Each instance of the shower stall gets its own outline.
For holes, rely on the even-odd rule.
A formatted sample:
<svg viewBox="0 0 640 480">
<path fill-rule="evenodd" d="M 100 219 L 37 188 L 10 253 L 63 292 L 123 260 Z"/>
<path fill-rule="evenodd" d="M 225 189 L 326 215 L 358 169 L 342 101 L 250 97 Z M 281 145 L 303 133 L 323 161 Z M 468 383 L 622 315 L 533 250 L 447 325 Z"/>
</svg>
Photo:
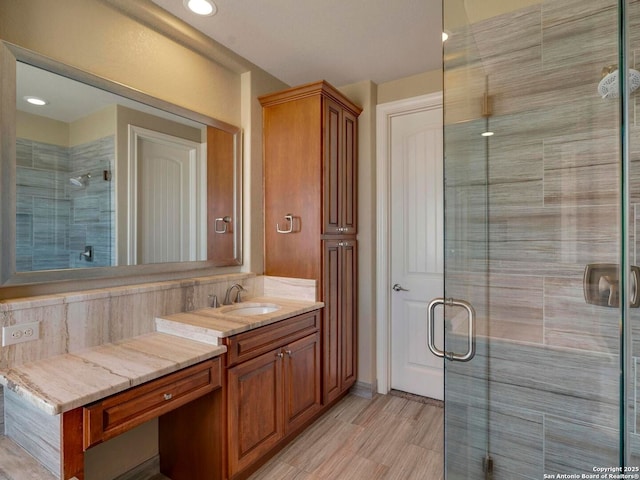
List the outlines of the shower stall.
<svg viewBox="0 0 640 480">
<path fill-rule="evenodd" d="M 640 108 L 638 63 L 640 56 L 640 0 L 443 0 L 444 29 L 450 36 L 444 44 L 445 244 L 445 340 L 442 354 L 445 358 L 445 458 L 447 479 L 539 480 L 545 478 L 640 478 L 640 285 Z"/>
</svg>

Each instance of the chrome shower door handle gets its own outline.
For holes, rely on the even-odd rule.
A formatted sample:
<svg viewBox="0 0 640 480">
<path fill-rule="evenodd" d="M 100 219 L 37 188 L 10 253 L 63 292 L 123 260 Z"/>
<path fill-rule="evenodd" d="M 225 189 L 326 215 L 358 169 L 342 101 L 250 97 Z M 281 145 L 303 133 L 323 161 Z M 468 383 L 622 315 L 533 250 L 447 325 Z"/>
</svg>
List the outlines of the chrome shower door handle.
<svg viewBox="0 0 640 480">
<path fill-rule="evenodd" d="M 289 222 L 289 228 L 287 229 L 282 229 L 280 228 L 278 222 L 276 225 L 276 229 L 277 233 L 284 234 L 288 234 L 293 232 L 293 216 L 292 214 L 288 214 L 284 216 L 285 220 Z"/>
<path fill-rule="evenodd" d="M 631 265 L 631 277 L 633 281 L 631 287 L 631 299 L 630 304 L 631 308 L 636 308 L 640 307 L 640 267 Z"/>
<path fill-rule="evenodd" d="M 445 303 L 444 298 L 436 298 L 430 302 L 428 307 L 427 326 L 427 346 L 432 353 L 438 357 L 443 358 L 445 357 L 445 352 L 437 348 L 435 344 L 435 308 L 439 305 L 444 305 Z"/>
<path fill-rule="evenodd" d="M 224 217 L 220 217 L 215 219 L 214 224 L 214 230 L 216 234 L 222 234 L 227 233 L 227 228 L 228 224 L 232 221 L 230 216 L 226 216 Z M 223 222 L 222 226 L 224 227 L 221 229 L 218 228 L 218 222 Z"/>
<path fill-rule="evenodd" d="M 475 322 L 476 318 L 475 309 L 467 302 L 462 300 L 452 299 L 436 298 L 430 302 L 428 307 L 427 330 L 427 345 L 430 351 L 435 355 L 441 358 L 445 358 L 454 361 L 468 362 L 475 356 L 476 338 Z M 468 330 L 467 351 L 462 354 L 452 352 L 448 352 L 438 349 L 435 344 L 435 309 L 438 305 L 453 306 L 458 306 L 464 308 L 467 313 Z"/>
</svg>

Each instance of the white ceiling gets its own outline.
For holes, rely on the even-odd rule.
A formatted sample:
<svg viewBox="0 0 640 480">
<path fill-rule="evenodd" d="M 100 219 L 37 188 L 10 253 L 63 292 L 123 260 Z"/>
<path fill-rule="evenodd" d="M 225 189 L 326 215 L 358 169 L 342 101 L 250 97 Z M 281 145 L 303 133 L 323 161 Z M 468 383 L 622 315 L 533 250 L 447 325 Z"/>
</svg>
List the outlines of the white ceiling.
<svg viewBox="0 0 640 480">
<path fill-rule="evenodd" d="M 442 67 L 441 24 L 441 0 L 215 0 L 218 10 L 215 16 L 199 17 L 185 9 L 182 0 L 152 0 L 158 5 L 289 85 L 296 85 L 325 79 L 337 87 L 369 79 L 378 84 Z"/>
</svg>

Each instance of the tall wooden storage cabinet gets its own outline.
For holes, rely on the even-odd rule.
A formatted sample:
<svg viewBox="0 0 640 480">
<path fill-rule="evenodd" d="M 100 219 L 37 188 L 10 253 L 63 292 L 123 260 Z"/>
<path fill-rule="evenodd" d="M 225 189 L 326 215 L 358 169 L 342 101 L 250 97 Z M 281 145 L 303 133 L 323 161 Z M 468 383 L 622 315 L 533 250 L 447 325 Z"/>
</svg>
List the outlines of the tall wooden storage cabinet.
<svg viewBox="0 0 640 480">
<path fill-rule="evenodd" d="M 264 185 L 265 195 L 265 275 L 313 279 L 317 281 L 319 300 L 325 302 L 322 327 L 323 403 L 330 403 L 352 386 L 356 379 L 357 273 L 357 118 L 362 110 L 328 83 L 322 81 L 259 97 L 263 110 Z"/>
</svg>

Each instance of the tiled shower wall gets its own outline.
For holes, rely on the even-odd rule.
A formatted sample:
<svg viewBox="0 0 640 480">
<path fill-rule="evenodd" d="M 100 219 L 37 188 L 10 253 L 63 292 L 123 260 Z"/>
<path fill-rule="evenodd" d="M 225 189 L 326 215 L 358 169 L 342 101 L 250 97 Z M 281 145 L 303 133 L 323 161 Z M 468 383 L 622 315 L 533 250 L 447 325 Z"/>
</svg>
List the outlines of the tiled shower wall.
<svg viewBox="0 0 640 480">
<path fill-rule="evenodd" d="M 114 183 L 104 179 L 103 171 L 111 172 L 115 158 L 115 145 L 113 135 L 86 144 L 70 147 L 63 147 L 22 139 L 17 140 L 17 204 L 16 265 L 18 271 L 45 270 L 67 268 L 109 266 L 115 264 L 114 237 Z M 68 179 L 88 173 L 92 176 L 86 188 L 72 186 Z M 80 254 L 89 244 L 94 250 L 93 262 L 81 261 Z"/>
<path fill-rule="evenodd" d="M 478 314 L 478 354 L 470 364 L 447 363 L 448 441 L 460 448 L 450 449 L 451 478 L 480 478 L 487 445 L 495 465 L 494 479 L 541 479 L 544 473 L 593 473 L 593 467 L 618 465 L 619 417 L 619 309 L 587 305 L 583 297 L 583 272 L 588 263 L 618 263 L 621 229 L 619 225 L 620 143 L 618 100 L 603 100 L 596 91 L 603 67 L 617 63 L 618 2 L 608 0 L 552 0 L 453 30 L 445 49 L 445 134 L 447 217 L 447 270 L 445 296 L 470 299 Z M 631 104 L 632 221 L 628 229 L 633 263 L 638 265 L 636 225 L 640 216 L 640 127 L 635 124 L 635 96 Z M 631 441 L 636 461 L 640 456 L 640 418 L 636 419 L 637 368 L 629 372 Z M 630 2 L 631 46 L 640 47 L 640 3 Z M 630 320 L 633 332 L 633 367 L 640 356 L 640 313 L 633 309 Z M 485 86 L 493 100 L 491 116 L 486 119 L 479 114 Z M 496 134 L 487 140 L 479 135 L 488 129 Z"/>
</svg>

